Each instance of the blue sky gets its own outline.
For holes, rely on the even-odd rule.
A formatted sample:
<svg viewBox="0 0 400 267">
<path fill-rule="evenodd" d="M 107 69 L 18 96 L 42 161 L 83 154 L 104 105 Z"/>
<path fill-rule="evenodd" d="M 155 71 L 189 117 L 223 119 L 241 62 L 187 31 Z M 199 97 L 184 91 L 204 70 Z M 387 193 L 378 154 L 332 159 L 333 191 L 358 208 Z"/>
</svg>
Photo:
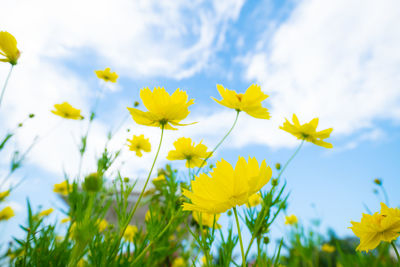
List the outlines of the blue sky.
<svg viewBox="0 0 400 267">
<path fill-rule="evenodd" d="M 67 101 L 87 114 L 98 92 L 102 92 L 98 117 L 92 129 L 83 171 L 90 172 L 94 165 L 93 157 L 101 152 L 108 130 L 124 120 L 123 129 L 130 128 L 131 134 L 121 130 L 111 144 L 112 148 L 120 148 L 132 133 L 146 134 L 155 148 L 160 131 L 136 125 L 129 117 L 125 122 L 128 107 L 139 98 L 139 90 L 144 87 L 164 86 L 169 92 L 182 87 L 195 101 L 187 121 L 198 121 L 198 125 L 183 127 L 178 132 L 168 132 L 161 153 L 160 166 L 166 163 L 165 156 L 179 136 L 187 136 L 213 147 L 233 123 L 235 114 L 211 100 L 210 95 L 218 98 L 217 83 L 242 93 L 251 83 L 258 83 L 270 97 L 265 102 L 273 117 L 268 121 L 260 121 L 241 113 L 237 127 L 213 160 L 223 157 L 234 165 L 239 155 L 265 159 L 270 165 L 287 160 L 299 144 L 295 138 L 277 128 L 295 112 L 303 123 L 319 116 L 321 129 L 333 127 L 334 131 L 330 139 L 335 149 L 329 150 L 309 144 L 305 145 L 284 174 L 290 193 L 288 213 L 296 214 L 305 225 L 316 216 L 322 219 L 321 231 L 331 227 L 340 235 L 351 235 L 350 220 L 359 220 L 366 204 L 373 212 L 379 209 L 379 201 L 372 192 L 374 178 L 382 177 L 393 207 L 397 206 L 400 200 L 394 189 L 399 188 L 400 158 L 400 76 L 399 31 L 400 6 L 398 1 L 364 1 L 362 6 L 356 1 L 217 1 L 213 2 L 191 1 L 158 2 L 154 1 L 114 1 L 111 7 L 107 1 L 66 1 L 55 4 L 50 0 L 10 2 L 3 4 L 8 12 L 0 17 L 0 30 L 10 31 L 17 39 L 22 55 L 11 79 L 0 114 L 2 135 L 31 111 L 38 115 L 17 134 L 13 147 L 26 148 L 36 135 L 47 135 L 33 150 L 26 165 L 8 182 L 13 183 L 24 177 L 24 182 L 8 200 L 17 212 L 16 217 L 6 223 L 2 233 L 19 234 L 18 225 L 24 222 L 26 211 L 25 200 L 28 196 L 34 205 L 65 207 L 52 192 L 52 185 L 63 180 L 63 170 L 72 175 L 77 172 L 77 151 L 75 143 L 86 127 L 84 122 L 62 122 L 49 112 L 54 104 Z M 122 174 L 131 177 L 143 178 L 154 156 L 154 151 L 139 159 L 127 150 L 123 152 Z M 92 71 L 109 67 L 120 75 L 117 85 L 110 86 L 99 81 Z M 286 231 L 281 217 L 273 233 L 277 238 Z M 0 158 L 0 177 L 4 176 L 10 158 Z M 0 67 L 0 81 L 4 81 L 9 67 L 2 63 Z"/>
</svg>

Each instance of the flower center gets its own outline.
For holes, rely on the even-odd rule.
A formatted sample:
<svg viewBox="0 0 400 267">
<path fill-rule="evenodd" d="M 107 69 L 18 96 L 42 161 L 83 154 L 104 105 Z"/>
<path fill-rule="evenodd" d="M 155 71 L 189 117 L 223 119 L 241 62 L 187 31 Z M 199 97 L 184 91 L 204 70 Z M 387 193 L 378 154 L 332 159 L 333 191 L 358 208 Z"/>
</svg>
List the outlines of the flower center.
<svg viewBox="0 0 400 267">
<path fill-rule="evenodd" d="M 243 94 L 239 93 L 240 94 L 236 94 L 237 99 L 238 97 L 239 102 L 243 101 L 242 100 Z"/>
</svg>

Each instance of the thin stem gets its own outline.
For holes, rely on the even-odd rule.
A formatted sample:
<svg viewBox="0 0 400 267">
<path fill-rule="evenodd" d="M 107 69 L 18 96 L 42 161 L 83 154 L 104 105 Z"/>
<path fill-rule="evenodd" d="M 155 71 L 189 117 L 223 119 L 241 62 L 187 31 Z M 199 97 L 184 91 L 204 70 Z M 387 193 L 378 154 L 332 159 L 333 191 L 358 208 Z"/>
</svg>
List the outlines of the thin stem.
<svg viewBox="0 0 400 267">
<path fill-rule="evenodd" d="M 279 180 L 279 179 L 283 173 L 286 168 L 293 159 L 297 154 L 303 145 L 305 141 L 306 140 L 302 140 L 302 141 L 294 153 L 285 164 L 278 175 L 277 180 Z"/>
<path fill-rule="evenodd" d="M 237 111 L 236 117 L 234 122 L 232 126 L 228 132 L 226 134 L 220 141 L 203 161 L 201 165 L 198 170 L 197 169 L 196 175 L 198 175 L 200 171 L 207 161 L 214 153 L 223 142 L 229 135 L 231 133 L 235 126 L 238 120 L 239 115 L 240 111 Z"/>
<path fill-rule="evenodd" d="M 240 243 L 241 252 L 242 256 L 242 266 L 245 267 L 246 267 L 246 259 L 244 251 L 243 246 L 242 238 L 240 229 L 238 217 L 236 209 L 236 207 L 233 207 L 233 209 L 236 221 L 237 227 Z"/>
<path fill-rule="evenodd" d="M 383 193 L 385 200 L 386 204 L 389 206 L 390 206 L 389 202 L 389 198 L 387 193 L 383 186 L 384 185 L 380 185 L 380 187 Z"/>
<path fill-rule="evenodd" d="M 400 256 L 395 244 L 394 245 L 394 241 L 392 241 L 391 244 L 396 254 L 398 262 L 399 267 L 400 265 Z"/>
<path fill-rule="evenodd" d="M 0 108 L 1 106 L 1 105 L 4 95 L 7 85 L 13 69 L 14 65 L 11 65 L 11 67 L 6 79 L 3 87 L 2 90 L 0 97 Z"/>
</svg>

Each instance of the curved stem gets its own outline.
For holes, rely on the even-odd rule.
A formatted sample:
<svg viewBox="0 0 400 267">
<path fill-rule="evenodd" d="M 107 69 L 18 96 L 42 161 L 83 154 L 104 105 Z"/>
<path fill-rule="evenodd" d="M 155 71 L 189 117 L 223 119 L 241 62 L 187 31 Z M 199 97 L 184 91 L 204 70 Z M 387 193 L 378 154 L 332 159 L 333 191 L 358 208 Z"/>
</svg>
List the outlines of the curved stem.
<svg viewBox="0 0 400 267">
<path fill-rule="evenodd" d="M 294 153 L 285 164 L 278 175 L 277 180 L 279 180 L 279 179 L 283 173 L 286 168 L 293 159 L 297 154 L 303 145 L 305 141 L 306 140 L 302 140 L 302 141 Z"/>
<path fill-rule="evenodd" d="M 239 115 L 240 111 L 237 111 L 236 117 L 234 122 L 231 128 L 230 129 L 226 134 L 220 141 L 203 161 L 201 165 L 198 170 L 197 169 L 196 175 L 198 175 L 200 171 L 207 161 L 214 153 L 223 142 L 229 135 L 231 133 L 235 126 L 238 120 Z"/>
<path fill-rule="evenodd" d="M 400 265 L 400 256 L 395 244 L 394 245 L 394 241 L 392 241 L 391 244 L 396 254 L 398 262 L 399 267 Z"/>
<path fill-rule="evenodd" d="M 1 106 L 1 105 L 4 95 L 7 85 L 13 69 L 14 65 L 11 65 L 11 66 L 10 70 L 6 79 L 3 87 L 2 90 L 0 97 L 0 108 Z"/>
<path fill-rule="evenodd" d="M 243 246 L 242 238 L 240 229 L 239 222 L 237 214 L 236 207 L 233 207 L 233 209 L 236 221 L 237 227 L 239 238 L 241 251 L 242 257 L 242 266 L 245 267 L 246 267 L 246 259 L 244 251 Z"/>
</svg>

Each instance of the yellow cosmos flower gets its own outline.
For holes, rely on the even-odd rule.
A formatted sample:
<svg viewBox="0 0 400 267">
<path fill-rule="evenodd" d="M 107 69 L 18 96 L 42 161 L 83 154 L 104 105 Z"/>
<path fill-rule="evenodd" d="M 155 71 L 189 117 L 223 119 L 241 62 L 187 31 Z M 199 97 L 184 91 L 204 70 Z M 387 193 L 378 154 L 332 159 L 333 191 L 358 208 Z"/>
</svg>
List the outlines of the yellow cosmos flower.
<svg viewBox="0 0 400 267">
<path fill-rule="evenodd" d="M 18 60 L 20 56 L 20 52 L 17 47 L 17 42 L 13 35 L 5 31 L 1 31 L 0 34 L 0 55 L 6 57 L 4 58 L 0 58 L 1 63 L 2 62 L 7 62 L 11 64 L 12 65 L 16 65 Z"/>
<path fill-rule="evenodd" d="M 103 70 L 96 70 L 95 72 L 98 78 L 104 80 L 105 82 L 109 82 L 116 83 L 118 76 L 115 71 L 111 73 L 110 68 L 106 68 L 103 72 Z"/>
<path fill-rule="evenodd" d="M 260 194 L 258 193 L 254 194 L 249 197 L 249 200 L 247 204 L 246 202 L 247 207 L 254 207 L 262 203 L 263 201 L 263 200 Z"/>
<path fill-rule="evenodd" d="M 292 119 L 294 124 L 291 124 L 287 119 L 282 126 L 278 127 L 281 129 L 293 135 L 299 139 L 304 140 L 323 147 L 327 148 L 331 148 L 334 146 L 330 143 L 328 143 L 322 140 L 328 138 L 333 130 L 333 128 L 331 128 L 316 132 L 316 129 L 318 125 L 319 119 L 315 118 L 308 123 L 301 125 L 296 115 L 294 113 Z"/>
<path fill-rule="evenodd" d="M 5 190 L 7 191 L 0 192 L 0 202 L 4 201 L 6 197 L 8 197 L 10 193 L 10 191 L 9 190 Z"/>
<path fill-rule="evenodd" d="M 335 247 L 329 244 L 326 243 L 322 245 L 321 250 L 328 253 L 333 253 L 335 251 Z"/>
<path fill-rule="evenodd" d="M 144 105 L 149 111 L 145 112 L 135 108 L 128 108 L 133 119 L 137 124 L 155 127 L 164 127 L 164 129 L 173 130 L 178 130 L 171 125 L 178 126 L 184 126 L 190 124 L 182 124 L 179 122 L 187 117 L 190 112 L 187 108 L 194 103 L 193 99 L 188 101 L 188 96 L 185 91 L 181 91 L 178 89 L 171 95 L 168 94 L 164 88 L 157 87 L 152 92 L 149 88 L 145 88 L 140 91 L 140 96 Z"/>
<path fill-rule="evenodd" d="M 187 266 L 185 261 L 182 257 L 178 257 L 177 259 L 176 257 L 172 263 L 172 267 L 185 267 Z"/>
<path fill-rule="evenodd" d="M 12 217 L 15 216 L 13 209 L 9 206 L 6 207 L 2 210 L 0 212 L 0 221 L 4 220 L 8 220 Z"/>
<path fill-rule="evenodd" d="M 238 111 L 243 111 L 249 115 L 256 118 L 265 119 L 270 119 L 270 115 L 267 108 L 262 106 L 262 101 L 269 97 L 261 91 L 260 85 L 253 84 L 248 88 L 244 94 L 239 94 L 232 90 L 225 88 L 221 85 L 217 85 L 217 88 L 223 100 L 212 99 L 218 103 L 229 108 L 234 109 Z"/>
<path fill-rule="evenodd" d="M 50 215 L 54 210 L 53 208 L 49 208 L 49 209 L 41 211 L 38 215 L 40 217 L 44 217 Z"/>
<path fill-rule="evenodd" d="M 62 225 L 63 224 L 66 223 L 72 220 L 71 219 L 70 217 L 65 217 L 67 218 L 64 218 L 60 221 Z"/>
<path fill-rule="evenodd" d="M 286 216 L 285 219 L 285 225 L 294 225 L 298 223 L 298 219 L 295 215 L 291 214 L 293 215 Z"/>
<path fill-rule="evenodd" d="M 212 228 L 214 224 L 214 228 L 217 229 L 221 228 L 221 225 L 217 223 L 219 219 L 220 215 L 221 214 L 213 214 L 202 212 L 193 211 L 192 214 L 194 220 L 200 225 L 200 216 L 201 218 L 201 222 L 202 226 L 204 226 Z M 215 217 L 215 226 L 214 223 L 214 215 Z"/>
<path fill-rule="evenodd" d="M 171 150 L 168 154 L 167 159 L 170 160 L 186 160 L 186 168 L 200 167 L 205 159 L 210 156 L 211 152 L 207 151 L 207 146 L 206 146 L 200 142 L 199 144 L 195 145 L 195 143 L 189 138 L 182 137 L 175 141 L 174 144 L 175 150 Z"/>
<path fill-rule="evenodd" d="M 108 222 L 104 219 L 100 220 L 98 220 L 98 228 L 99 232 L 103 232 L 108 226 Z"/>
<path fill-rule="evenodd" d="M 231 164 L 223 159 L 216 163 L 216 167 L 210 173 L 210 177 L 202 172 L 191 184 L 192 191 L 183 190 L 183 195 L 189 198 L 192 203 L 183 203 L 183 210 L 197 211 L 215 214 L 224 212 L 231 208 L 245 204 L 249 201 L 249 197 L 260 190 L 270 179 L 272 175 L 272 169 L 263 161 L 260 166 L 255 158 L 249 158 L 247 163 L 243 157 L 239 157 L 238 161 L 234 169 Z"/>
<path fill-rule="evenodd" d="M 137 156 L 140 157 L 142 157 L 142 150 L 145 152 L 150 152 L 151 150 L 151 145 L 148 138 L 145 138 L 144 135 L 136 136 L 135 134 L 132 138 L 132 140 L 128 139 L 126 140 L 131 144 L 128 144 L 128 146 L 131 151 L 135 151 Z"/>
<path fill-rule="evenodd" d="M 158 185 L 156 184 L 160 184 L 166 181 L 166 179 L 164 174 L 160 174 L 160 175 L 152 180 L 153 184 Z"/>
<path fill-rule="evenodd" d="M 381 241 L 386 242 L 390 242 L 397 239 L 400 234 L 400 210 L 397 208 L 389 208 L 383 203 L 381 203 L 381 213 L 376 212 L 373 215 L 365 214 L 362 215 L 361 222 L 351 222 L 352 226 L 353 227 L 349 227 L 353 232 L 356 236 L 360 238 L 360 243 L 356 250 L 369 252 L 367 251 L 374 249 L 379 245 Z"/>
<path fill-rule="evenodd" d="M 128 225 L 123 236 L 125 240 L 130 241 L 128 242 L 132 242 L 134 241 L 134 237 L 138 231 L 138 228 L 136 226 L 132 225 Z"/>
<path fill-rule="evenodd" d="M 67 119 L 80 120 L 84 118 L 80 113 L 80 110 L 73 107 L 68 103 L 66 102 L 61 103 L 63 104 L 55 104 L 54 106 L 55 110 L 51 110 L 52 113 L 59 116 Z"/>
<path fill-rule="evenodd" d="M 72 187 L 69 186 L 68 181 L 64 180 L 66 181 L 60 182 L 62 183 L 56 184 L 54 185 L 53 192 L 66 196 L 67 195 L 72 191 Z"/>
</svg>

